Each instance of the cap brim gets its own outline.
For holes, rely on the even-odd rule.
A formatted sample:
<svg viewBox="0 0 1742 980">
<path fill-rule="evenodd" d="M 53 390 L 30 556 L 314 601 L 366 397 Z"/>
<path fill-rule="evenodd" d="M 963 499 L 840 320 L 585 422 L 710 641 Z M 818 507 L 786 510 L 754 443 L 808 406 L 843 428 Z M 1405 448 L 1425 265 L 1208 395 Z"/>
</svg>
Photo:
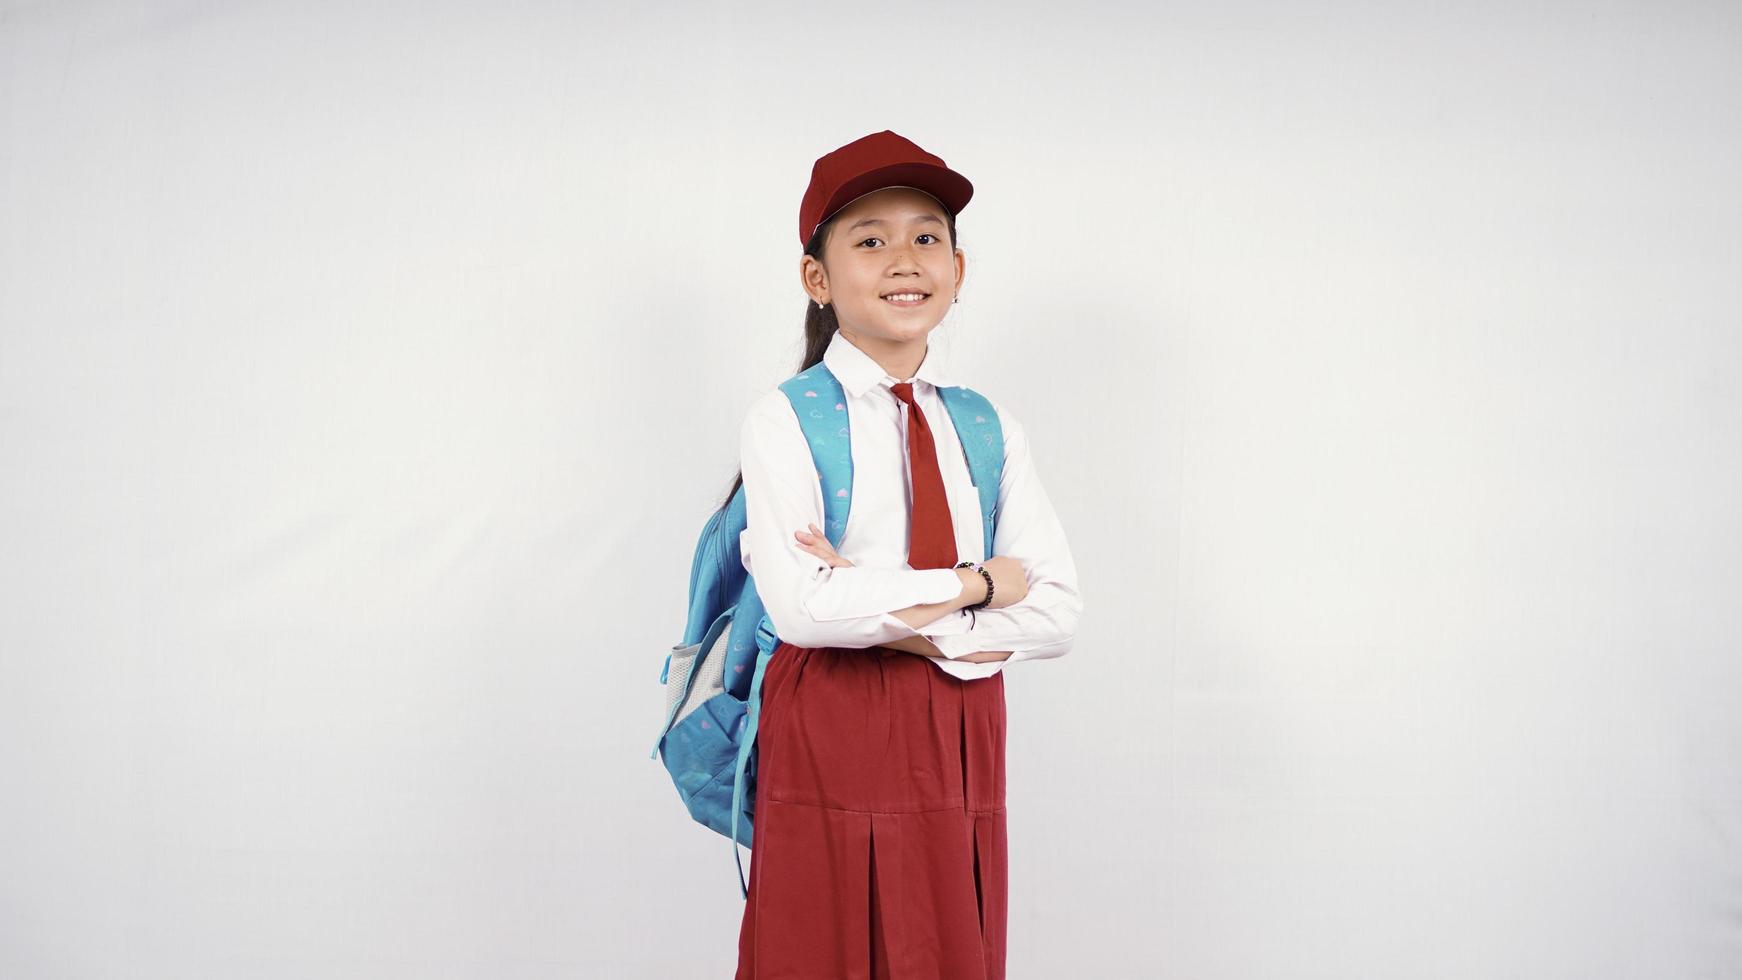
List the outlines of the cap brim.
<svg viewBox="0 0 1742 980">
<path fill-rule="evenodd" d="M 843 184 L 829 200 L 823 209 L 823 216 L 818 223 L 819 227 L 852 202 L 872 192 L 892 187 L 910 187 L 930 195 L 946 208 L 952 216 L 960 213 L 972 197 L 974 187 L 966 178 L 951 169 L 923 163 L 899 163 L 869 171 Z"/>
</svg>

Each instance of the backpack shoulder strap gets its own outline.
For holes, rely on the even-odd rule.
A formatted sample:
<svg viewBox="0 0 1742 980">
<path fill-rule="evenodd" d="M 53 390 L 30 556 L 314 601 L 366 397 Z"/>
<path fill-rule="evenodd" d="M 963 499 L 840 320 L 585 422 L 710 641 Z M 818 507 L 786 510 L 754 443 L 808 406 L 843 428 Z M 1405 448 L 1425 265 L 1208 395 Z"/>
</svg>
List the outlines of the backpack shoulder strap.
<svg viewBox="0 0 1742 980">
<path fill-rule="evenodd" d="M 809 446 L 821 486 L 825 517 L 824 532 L 832 546 L 839 547 L 850 511 L 852 478 L 852 464 L 848 418 L 844 388 L 826 365 L 820 362 L 784 382 L 779 386 L 791 402 Z"/>
<path fill-rule="evenodd" d="M 983 516 L 984 554 L 992 557 L 996 514 L 1004 460 L 1004 443 L 1001 423 L 989 400 L 979 393 L 965 386 L 949 386 L 938 390 L 950 415 L 966 458 L 967 465 L 979 496 Z"/>
<path fill-rule="evenodd" d="M 850 507 L 852 464 L 844 390 L 832 373 L 820 363 L 794 376 L 779 386 L 791 403 L 810 449 L 823 494 L 825 535 L 837 549 L 843 537 Z M 736 692 L 742 671 L 754 665 L 759 652 L 765 654 L 773 648 L 766 643 L 773 630 L 752 578 L 746 578 L 736 602 L 736 624 L 729 635 L 726 659 L 730 673 L 729 682 Z M 758 643 L 758 632 L 766 634 Z M 742 511 L 743 501 L 735 501 Z"/>
</svg>

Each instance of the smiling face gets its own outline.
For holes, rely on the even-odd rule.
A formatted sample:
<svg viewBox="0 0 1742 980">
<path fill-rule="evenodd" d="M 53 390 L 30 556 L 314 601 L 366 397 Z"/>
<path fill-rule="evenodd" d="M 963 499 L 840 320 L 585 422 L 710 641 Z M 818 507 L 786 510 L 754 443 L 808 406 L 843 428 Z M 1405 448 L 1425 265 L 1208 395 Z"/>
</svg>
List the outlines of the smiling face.
<svg viewBox="0 0 1742 980">
<path fill-rule="evenodd" d="M 867 352 L 924 349 L 927 336 L 949 311 L 965 271 L 963 253 L 951 245 L 946 213 L 936 198 L 910 187 L 889 187 L 864 195 L 835 213 L 822 248 L 822 263 L 807 255 L 802 260 L 801 275 L 811 300 L 833 305 L 841 333 Z"/>
</svg>

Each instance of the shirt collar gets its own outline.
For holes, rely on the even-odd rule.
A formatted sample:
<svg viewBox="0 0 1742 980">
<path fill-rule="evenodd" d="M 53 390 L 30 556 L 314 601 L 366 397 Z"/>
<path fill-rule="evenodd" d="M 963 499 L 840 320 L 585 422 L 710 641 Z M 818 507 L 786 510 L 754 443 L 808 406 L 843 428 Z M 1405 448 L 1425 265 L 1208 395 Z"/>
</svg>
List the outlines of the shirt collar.
<svg viewBox="0 0 1742 980">
<path fill-rule="evenodd" d="M 825 364 L 851 396 L 858 397 L 886 381 L 891 385 L 903 381 L 889 375 L 873 358 L 844 337 L 837 330 L 831 339 L 823 358 Z M 952 383 L 941 368 L 935 348 L 928 344 L 927 352 L 913 378 L 936 387 L 949 387 Z"/>
</svg>

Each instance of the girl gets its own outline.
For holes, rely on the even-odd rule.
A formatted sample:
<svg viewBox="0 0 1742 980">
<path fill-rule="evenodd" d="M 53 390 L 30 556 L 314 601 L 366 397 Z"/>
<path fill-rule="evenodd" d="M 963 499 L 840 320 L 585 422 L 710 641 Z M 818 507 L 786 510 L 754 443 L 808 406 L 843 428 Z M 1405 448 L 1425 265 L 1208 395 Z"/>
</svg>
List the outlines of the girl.
<svg viewBox="0 0 1742 980">
<path fill-rule="evenodd" d="M 1002 669 L 1014 662 L 1060 656 L 1072 647 L 1081 607 L 1071 551 L 1032 463 L 1023 426 L 994 401 L 1005 442 L 993 556 L 984 556 L 983 515 L 957 433 L 938 390 L 956 384 L 929 350 L 928 337 L 957 298 L 965 267 L 954 224 L 973 187 L 939 158 L 886 129 L 817 159 L 800 214 L 801 279 L 807 295 L 805 371 L 822 362 L 842 386 L 852 449 L 852 504 L 838 553 L 820 530 L 825 511 L 814 462 L 790 400 L 777 388 L 753 406 L 742 428 L 741 477 L 748 514 L 740 550 L 781 642 L 768 662 L 763 683 L 749 894 L 741 925 L 737 978 L 925 978 L 991 980 L 1004 977 L 1006 941 L 1005 705 Z"/>
</svg>

